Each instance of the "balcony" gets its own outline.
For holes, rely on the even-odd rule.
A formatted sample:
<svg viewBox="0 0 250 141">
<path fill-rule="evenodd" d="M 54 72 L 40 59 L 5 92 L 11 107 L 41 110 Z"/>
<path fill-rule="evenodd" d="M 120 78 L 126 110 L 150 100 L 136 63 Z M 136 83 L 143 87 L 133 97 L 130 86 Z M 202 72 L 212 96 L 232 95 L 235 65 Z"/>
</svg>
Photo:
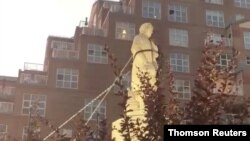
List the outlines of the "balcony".
<svg viewBox="0 0 250 141">
<path fill-rule="evenodd" d="M 220 45 L 221 44 L 223 46 L 228 47 L 232 47 L 233 44 L 231 39 L 230 38 L 222 37 L 209 37 L 205 39 L 205 45 Z"/>
<path fill-rule="evenodd" d="M 0 102 L 0 113 L 3 114 L 11 114 L 13 111 L 14 103 L 12 102 Z"/>
<path fill-rule="evenodd" d="M 233 41 L 231 36 L 230 38 L 224 37 L 224 35 L 216 33 L 207 33 L 207 38 L 206 36 L 204 44 L 207 45 L 214 45 L 216 46 L 221 45 L 223 47 L 232 47 L 233 45 Z"/>
<path fill-rule="evenodd" d="M 61 59 L 76 60 L 80 59 L 79 58 L 79 51 L 73 50 L 58 49 L 54 48 L 52 52 L 52 58 Z"/>
<path fill-rule="evenodd" d="M 38 74 L 25 73 L 21 73 L 20 76 L 20 83 L 23 84 L 39 85 L 47 85 L 47 81 L 48 77 L 46 75 Z"/>
<path fill-rule="evenodd" d="M 106 37 L 106 31 L 102 29 L 95 28 L 83 27 L 82 32 L 82 34 L 87 35 L 93 36 L 97 36 Z"/>
<path fill-rule="evenodd" d="M 133 13 L 132 8 L 127 6 L 116 5 L 112 5 L 110 8 L 110 12 L 114 13 L 118 13 L 119 12 L 125 14 L 132 15 Z"/>
<path fill-rule="evenodd" d="M 62 49 L 73 50 L 74 48 L 74 44 L 72 42 L 58 41 L 52 41 L 51 48 Z"/>
<path fill-rule="evenodd" d="M 9 100 L 14 99 L 15 95 L 15 87 L 7 86 L 4 86 L 0 87 L 0 99 Z"/>
<path fill-rule="evenodd" d="M 213 89 L 213 93 L 217 94 L 220 93 L 222 92 L 220 91 L 222 91 L 227 94 L 231 95 L 240 96 L 244 96 L 243 85 L 243 79 L 239 77 L 242 77 L 238 75 L 235 77 L 237 77 L 235 81 L 228 81 L 228 84 L 226 84 L 226 85 L 224 90 L 221 89 L 224 88 L 223 83 L 224 82 L 226 81 L 222 79 L 217 80 L 215 88 Z M 231 83 L 234 85 L 230 85 L 229 83 Z"/>
<path fill-rule="evenodd" d="M 135 12 L 132 11 L 132 8 L 128 6 L 123 5 L 122 6 L 120 2 L 112 2 L 108 1 L 110 2 L 104 2 L 103 7 L 109 9 L 110 12 L 115 13 L 121 13 L 131 15 Z"/>
<path fill-rule="evenodd" d="M 24 70 L 38 71 L 43 71 L 44 70 L 43 65 L 43 64 L 29 63 L 24 63 Z"/>
</svg>

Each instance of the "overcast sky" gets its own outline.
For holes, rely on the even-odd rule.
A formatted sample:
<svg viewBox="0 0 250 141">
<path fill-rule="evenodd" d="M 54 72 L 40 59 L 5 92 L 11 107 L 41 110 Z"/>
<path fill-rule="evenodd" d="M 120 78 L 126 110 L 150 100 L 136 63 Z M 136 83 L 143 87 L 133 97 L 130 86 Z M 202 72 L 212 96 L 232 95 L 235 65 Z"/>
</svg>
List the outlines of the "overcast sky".
<svg viewBox="0 0 250 141">
<path fill-rule="evenodd" d="M 18 76 L 18 69 L 23 69 L 24 62 L 38 63 L 43 64 L 45 52 L 47 36 L 51 35 L 56 35 L 68 37 L 72 37 L 74 34 L 75 28 L 79 23 L 80 20 L 85 20 L 85 17 L 89 17 L 92 5 L 95 0 L 0 0 L 0 75 L 11 76 Z"/>
</svg>

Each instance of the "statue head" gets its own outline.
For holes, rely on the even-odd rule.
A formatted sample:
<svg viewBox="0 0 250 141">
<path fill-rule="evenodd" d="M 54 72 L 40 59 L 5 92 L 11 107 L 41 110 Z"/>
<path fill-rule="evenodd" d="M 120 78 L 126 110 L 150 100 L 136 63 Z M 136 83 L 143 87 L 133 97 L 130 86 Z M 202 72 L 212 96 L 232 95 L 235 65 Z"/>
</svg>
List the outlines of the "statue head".
<svg viewBox="0 0 250 141">
<path fill-rule="evenodd" d="M 144 34 L 146 37 L 150 38 L 153 32 L 153 25 L 150 23 L 144 23 L 140 26 L 139 30 L 140 34 Z"/>
</svg>

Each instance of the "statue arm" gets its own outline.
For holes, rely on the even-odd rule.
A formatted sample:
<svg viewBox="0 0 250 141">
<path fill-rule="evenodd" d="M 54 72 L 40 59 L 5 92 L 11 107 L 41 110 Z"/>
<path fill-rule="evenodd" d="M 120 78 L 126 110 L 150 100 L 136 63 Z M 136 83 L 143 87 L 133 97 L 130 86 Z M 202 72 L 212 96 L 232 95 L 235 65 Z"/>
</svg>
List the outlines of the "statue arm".
<svg viewBox="0 0 250 141">
<path fill-rule="evenodd" d="M 153 49 L 154 50 L 158 52 L 158 48 L 156 44 L 155 45 L 154 41 L 151 40 L 151 44 Z"/>
<path fill-rule="evenodd" d="M 141 50 L 141 46 L 140 48 L 141 44 L 140 40 L 141 42 L 141 40 L 139 36 L 136 36 L 133 41 L 131 49 L 131 51 L 133 55 L 140 50 Z"/>
</svg>

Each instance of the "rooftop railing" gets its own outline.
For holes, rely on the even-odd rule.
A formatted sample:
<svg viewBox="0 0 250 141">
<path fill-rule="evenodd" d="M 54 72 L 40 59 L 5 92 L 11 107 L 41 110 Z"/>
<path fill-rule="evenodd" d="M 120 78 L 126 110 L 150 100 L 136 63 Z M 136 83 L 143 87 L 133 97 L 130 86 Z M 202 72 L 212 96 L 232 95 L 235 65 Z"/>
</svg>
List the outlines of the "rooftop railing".
<svg viewBox="0 0 250 141">
<path fill-rule="evenodd" d="M 24 63 L 24 70 L 28 70 L 37 71 L 43 71 L 43 64 L 29 63 Z"/>
</svg>

